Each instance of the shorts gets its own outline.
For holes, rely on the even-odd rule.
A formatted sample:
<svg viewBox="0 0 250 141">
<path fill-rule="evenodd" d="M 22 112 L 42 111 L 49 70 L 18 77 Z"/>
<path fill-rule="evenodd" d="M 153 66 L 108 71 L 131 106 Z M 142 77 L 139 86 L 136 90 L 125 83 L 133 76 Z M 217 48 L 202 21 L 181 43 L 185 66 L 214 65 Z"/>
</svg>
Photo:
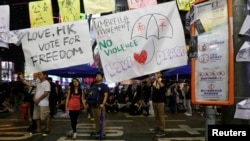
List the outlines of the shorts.
<svg viewBox="0 0 250 141">
<path fill-rule="evenodd" d="M 50 110 L 49 106 L 44 106 L 34 105 L 33 119 L 36 120 L 37 119 L 44 120 L 48 118 L 50 118 Z"/>
</svg>

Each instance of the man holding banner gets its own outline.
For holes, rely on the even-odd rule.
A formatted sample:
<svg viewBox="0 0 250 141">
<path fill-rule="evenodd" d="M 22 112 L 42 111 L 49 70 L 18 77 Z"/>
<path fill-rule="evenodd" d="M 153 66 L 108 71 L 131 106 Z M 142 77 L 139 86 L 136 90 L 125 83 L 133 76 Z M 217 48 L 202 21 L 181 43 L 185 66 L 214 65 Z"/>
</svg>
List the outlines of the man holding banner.
<svg viewBox="0 0 250 141">
<path fill-rule="evenodd" d="M 165 130 L 164 132 L 165 126 L 165 119 L 164 108 L 165 92 L 166 90 L 164 82 L 162 78 L 162 74 L 161 72 L 157 72 L 153 75 L 155 75 L 155 79 L 153 83 L 153 89 L 152 98 L 154 114 L 156 127 L 155 129 L 151 130 L 151 134 L 152 133 L 156 134 L 157 137 L 164 136 L 165 136 Z"/>
</svg>

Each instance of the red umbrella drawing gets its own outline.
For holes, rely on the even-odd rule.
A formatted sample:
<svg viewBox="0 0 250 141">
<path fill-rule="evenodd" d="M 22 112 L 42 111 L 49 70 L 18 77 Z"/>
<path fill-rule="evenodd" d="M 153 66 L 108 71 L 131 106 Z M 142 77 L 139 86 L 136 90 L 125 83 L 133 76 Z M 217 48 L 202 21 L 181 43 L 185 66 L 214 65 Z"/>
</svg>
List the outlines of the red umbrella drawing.
<svg viewBox="0 0 250 141">
<path fill-rule="evenodd" d="M 138 38 L 143 38 L 147 40 L 152 37 L 154 37 L 158 40 L 162 39 L 163 38 L 172 38 L 173 36 L 173 30 L 172 25 L 168 18 L 164 15 L 158 13 L 154 13 L 152 14 L 148 14 L 141 17 L 136 21 L 132 28 L 131 37 L 131 39 Z M 140 64 L 146 64 L 150 62 L 152 60 L 155 53 L 155 46 L 154 39 L 152 39 L 153 47 L 146 49 L 147 48 L 143 49 L 140 53 L 134 53 L 134 59 Z"/>
</svg>

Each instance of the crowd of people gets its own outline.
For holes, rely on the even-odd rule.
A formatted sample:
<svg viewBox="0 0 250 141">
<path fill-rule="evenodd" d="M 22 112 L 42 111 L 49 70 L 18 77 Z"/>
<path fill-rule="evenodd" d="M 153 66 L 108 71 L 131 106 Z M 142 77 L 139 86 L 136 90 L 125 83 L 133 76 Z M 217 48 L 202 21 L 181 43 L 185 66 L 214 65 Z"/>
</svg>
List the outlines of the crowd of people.
<svg viewBox="0 0 250 141">
<path fill-rule="evenodd" d="M 165 110 L 168 109 L 174 114 L 178 113 L 179 110 L 186 110 L 185 115 L 188 116 L 192 116 L 193 112 L 193 107 L 191 104 L 191 90 L 190 81 L 187 80 L 183 82 L 173 81 L 162 78 L 161 72 L 157 72 L 153 74 L 145 76 L 139 83 L 133 84 L 123 84 L 119 83 L 111 90 L 103 81 L 104 74 L 100 72 L 95 75 L 94 82 L 90 85 L 86 87 L 82 87 L 82 83 L 77 78 L 73 78 L 71 83 L 69 85 L 68 89 L 63 90 L 58 81 L 55 82 L 43 72 L 34 73 L 32 82 L 25 80 L 22 73 L 18 74 L 17 81 L 9 83 L 2 83 L 0 88 L 1 88 L 0 94 L 1 98 L 0 111 L 2 113 L 15 112 L 15 111 L 20 112 L 21 104 L 29 104 L 28 117 L 32 122 L 30 126 L 27 130 L 34 134 L 38 134 L 42 133 L 41 125 L 41 121 L 45 121 L 45 131 L 43 131 L 44 137 L 50 133 L 50 122 L 59 109 L 60 110 L 68 114 L 70 118 L 72 131 L 68 135 L 73 139 L 77 139 L 77 134 L 76 127 L 79 115 L 82 109 L 86 110 L 89 114 L 91 118 L 95 119 L 95 131 L 91 135 L 95 137 L 103 138 L 105 137 L 106 129 L 105 114 L 121 112 L 134 116 L 138 115 L 142 115 L 146 117 L 152 114 L 154 115 L 155 123 L 155 128 L 151 132 L 156 134 L 156 136 L 164 136 L 165 134 L 164 130 L 165 126 Z M 98 101 L 93 101 L 93 96 L 95 98 L 95 92 L 99 94 Z M 149 113 L 152 108 L 153 113 Z"/>
</svg>

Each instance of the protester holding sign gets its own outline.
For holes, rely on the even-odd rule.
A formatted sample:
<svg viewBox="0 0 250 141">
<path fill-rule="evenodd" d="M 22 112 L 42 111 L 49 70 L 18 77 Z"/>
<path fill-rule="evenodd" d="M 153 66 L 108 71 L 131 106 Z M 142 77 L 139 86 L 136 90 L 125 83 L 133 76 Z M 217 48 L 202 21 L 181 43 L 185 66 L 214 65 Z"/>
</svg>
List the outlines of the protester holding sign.
<svg viewBox="0 0 250 141">
<path fill-rule="evenodd" d="M 41 82 L 40 81 L 38 77 L 38 73 L 33 73 L 33 80 L 31 82 L 27 81 L 22 77 L 21 78 L 22 83 L 25 84 L 26 87 L 28 87 L 27 94 L 27 101 L 29 105 L 29 114 L 31 120 L 32 118 L 32 124 L 28 127 L 27 131 L 32 131 L 36 129 L 36 122 L 33 118 L 34 104 L 33 98 L 36 92 L 37 85 Z"/>
<path fill-rule="evenodd" d="M 162 74 L 161 72 L 157 72 L 153 75 L 155 75 L 155 79 L 153 83 L 153 90 L 152 97 L 153 107 L 155 119 L 156 128 L 151 131 L 151 133 L 155 133 L 157 137 L 158 136 L 164 136 L 165 134 L 164 130 L 165 128 L 165 114 L 164 114 L 165 90 L 166 90 L 164 82 L 162 78 Z"/>
<path fill-rule="evenodd" d="M 50 84 L 46 78 L 47 76 L 45 72 L 40 72 L 39 71 L 38 76 L 40 80 L 40 82 L 37 86 L 37 89 L 33 99 L 34 101 L 34 108 L 33 119 L 36 120 L 37 129 L 31 134 L 37 134 L 41 133 L 41 121 L 44 120 L 46 124 L 45 133 L 44 131 L 43 136 L 47 136 L 50 132 L 50 115 L 49 98 L 50 88 Z"/>
</svg>

